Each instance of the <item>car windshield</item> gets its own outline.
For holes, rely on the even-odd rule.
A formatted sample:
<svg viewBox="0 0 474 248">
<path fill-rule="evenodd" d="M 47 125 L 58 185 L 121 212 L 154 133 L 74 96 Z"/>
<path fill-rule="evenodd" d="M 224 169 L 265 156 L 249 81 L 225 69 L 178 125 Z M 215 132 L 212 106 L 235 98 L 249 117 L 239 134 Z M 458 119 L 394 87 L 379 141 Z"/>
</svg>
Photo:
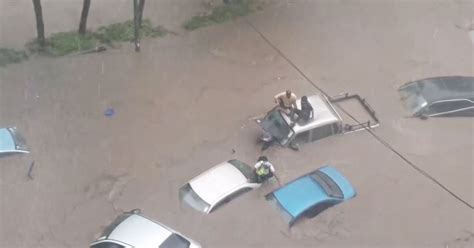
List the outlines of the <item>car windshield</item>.
<svg viewBox="0 0 474 248">
<path fill-rule="evenodd" d="M 90 246 L 90 248 L 124 248 L 126 247 L 115 243 L 109 242 L 103 242 L 101 243 L 100 243 Z"/>
<path fill-rule="evenodd" d="M 280 143 L 285 145 L 289 139 L 294 133 L 289 126 L 287 122 L 282 115 L 279 109 L 274 109 L 268 113 L 260 123 L 261 127 Z"/>
<path fill-rule="evenodd" d="M 406 109 L 412 114 L 416 114 L 428 104 L 425 98 L 421 95 L 421 91 L 418 84 L 413 84 L 402 88 L 399 90 L 401 98 L 403 102 Z"/>
<path fill-rule="evenodd" d="M 230 160 L 229 163 L 233 165 L 236 168 L 251 182 L 255 182 L 256 180 L 256 175 L 253 169 L 244 163 L 238 160 Z"/>
<path fill-rule="evenodd" d="M 108 226 L 105 229 L 102 233 L 102 236 L 108 237 L 115 228 L 122 222 L 130 216 L 133 214 L 126 213 L 119 216 Z"/>
<path fill-rule="evenodd" d="M 315 172 L 311 174 L 311 176 L 324 190 L 327 194 L 328 196 L 336 198 L 343 198 L 343 194 L 341 190 L 337 184 L 328 176 L 322 172 L 320 171 L 315 171 Z"/>
<path fill-rule="evenodd" d="M 187 248 L 190 246 L 190 242 L 178 234 L 175 233 L 171 235 L 158 247 L 161 248 Z"/>
<path fill-rule="evenodd" d="M 16 128 L 8 128 L 8 130 L 12 136 L 13 139 L 15 143 L 15 148 L 18 150 L 27 150 L 26 142 L 24 138 L 18 132 Z"/>
<path fill-rule="evenodd" d="M 187 184 L 181 188 L 179 194 L 181 202 L 184 203 L 197 210 L 203 212 L 207 211 L 210 205 L 197 195 L 190 185 L 189 183 Z"/>
</svg>

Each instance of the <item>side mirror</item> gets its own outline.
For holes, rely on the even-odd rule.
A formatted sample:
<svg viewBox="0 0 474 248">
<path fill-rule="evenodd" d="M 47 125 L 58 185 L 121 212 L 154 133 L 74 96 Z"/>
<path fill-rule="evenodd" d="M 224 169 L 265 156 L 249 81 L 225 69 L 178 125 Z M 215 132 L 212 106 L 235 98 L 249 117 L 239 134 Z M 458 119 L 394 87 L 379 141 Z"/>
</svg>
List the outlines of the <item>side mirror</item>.
<svg viewBox="0 0 474 248">
<path fill-rule="evenodd" d="M 298 143 L 294 142 L 290 142 L 289 146 L 292 150 L 297 151 L 299 151 L 299 147 Z"/>
<path fill-rule="evenodd" d="M 420 114 L 419 117 L 421 120 L 427 120 L 428 118 L 428 116 L 424 114 Z"/>
<path fill-rule="evenodd" d="M 131 211 L 129 211 L 133 214 L 140 214 L 141 212 L 141 210 L 139 209 L 134 209 Z"/>
</svg>

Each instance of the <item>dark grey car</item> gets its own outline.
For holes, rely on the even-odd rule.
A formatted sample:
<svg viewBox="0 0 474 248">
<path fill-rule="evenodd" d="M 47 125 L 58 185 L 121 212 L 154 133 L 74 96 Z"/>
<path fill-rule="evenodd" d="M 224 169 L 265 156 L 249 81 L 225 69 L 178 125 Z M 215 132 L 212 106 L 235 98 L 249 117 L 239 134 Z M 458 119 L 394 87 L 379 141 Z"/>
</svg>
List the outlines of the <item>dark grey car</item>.
<svg viewBox="0 0 474 248">
<path fill-rule="evenodd" d="M 474 77 L 456 76 L 449 76 L 445 77 L 440 77 L 424 79 L 410 82 L 405 84 L 398 89 L 402 100 L 405 106 L 413 116 L 418 117 L 452 116 L 463 117 L 474 117 Z"/>
</svg>

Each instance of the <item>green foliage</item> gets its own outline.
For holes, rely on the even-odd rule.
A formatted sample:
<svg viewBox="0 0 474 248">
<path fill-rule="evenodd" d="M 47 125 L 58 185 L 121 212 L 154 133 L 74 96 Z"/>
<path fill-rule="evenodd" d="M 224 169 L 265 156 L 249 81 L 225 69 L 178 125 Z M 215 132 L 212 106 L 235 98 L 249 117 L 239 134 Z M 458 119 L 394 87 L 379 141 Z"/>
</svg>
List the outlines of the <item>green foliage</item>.
<svg viewBox="0 0 474 248">
<path fill-rule="evenodd" d="M 45 51 L 53 55 L 57 56 L 61 56 L 72 53 L 88 50 L 95 48 L 98 42 L 94 35 L 90 33 L 86 33 L 86 35 L 82 36 L 75 31 L 67 32 L 56 33 L 47 38 L 46 43 L 46 49 Z"/>
<path fill-rule="evenodd" d="M 0 67 L 3 67 L 9 64 L 16 63 L 18 63 L 28 58 L 25 52 L 23 51 L 17 51 L 13 49 L 4 48 L 0 48 Z"/>
<path fill-rule="evenodd" d="M 134 25 L 133 21 L 128 21 L 119 23 L 115 23 L 110 25 L 100 27 L 93 35 L 100 41 L 105 44 L 111 44 L 115 42 L 128 42 L 134 39 Z M 149 19 L 143 19 L 140 31 L 140 36 L 143 37 L 153 37 L 151 38 L 166 36 L 166 32 L 161 26 L 153 27 Z"/>
<path fill-rule="evenodd" d="M 56 33 L 46 39 L 46 46 L 43 48 L 39 46 L 37 41 L 35 40 L 26 44 L 29 51 L 34 52 L 44 52 L 51 55 L 57 56 L 61 56 L 73 53 L 90 50 L 104 44 L 111 46 L 119 42 L 129 42 L 133 40 L 134 36 L 134 25 L 133 21 L 124 21 L 126 22 L 116 23 L 100 27 L 94 32 L 89 32 L 82 36 L 75 31 Z M 140 37 L 150 37 L 152 38 L 161 37 L 167 34 L 167 32 L 162 26 L 153 27 L 149 19 L 143 19 L 140 31 Z"/>
<path fill-rule="evenodd" d="M 234 0 L 228 4 L 220 5 L 215 7 L 211 10 L 209 14 L 204 15 L 200 16 L 195 16 L 190 19 L 183 24 L 183 27 L 188 30 L 193 30 L 214 24 L 221 23 L 238 18 L 238 17 L 245 16 L 249 14 L 257 9 L 261 9 L 261 6 L 256 6 L 255 0 Z"/>
</svg>

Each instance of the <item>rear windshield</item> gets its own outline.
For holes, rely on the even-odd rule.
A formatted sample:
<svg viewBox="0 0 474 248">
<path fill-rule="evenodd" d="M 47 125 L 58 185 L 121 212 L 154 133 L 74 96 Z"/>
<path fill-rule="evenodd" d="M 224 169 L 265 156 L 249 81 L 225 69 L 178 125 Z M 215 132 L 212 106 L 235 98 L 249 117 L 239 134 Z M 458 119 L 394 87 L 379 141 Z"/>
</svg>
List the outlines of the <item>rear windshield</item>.
<svg viewBox="0 0 474 248">
<path fill-rule="evenodd" d="M 412 114 L 416 114 L 424 107 L 428 104 L 425 98 L 421 95 L 421 91 L 418 85 L 416 84 L 412 84 L 414 85 L 409 85 L 399 89 L 399 94 L 400 92 L 401 99 L 406 109 Z"/>
<path fill-rule="evenodd" d="M 108 237 L 115 228 L 122 222 L 130 216 L 133 214 L 123 214 L 119 216 L 103 231 L 102 236 Z M 103 247 L 107 247 L 109 246 L 105 246 Z M 114 247 L 116 246 L 112 246 L 110 247 Z M 118 246 L 116 247 L 120 247 L 122 246 Z"/>
<path fill-rule="evenodd" d="M 90 248 L 125 248 L 125 246 L 124 246 L 110 242 L 104 242 L 100 243 L 90 246 Z"/>
<path fill-rule="evenodd" d="M 161 248 L 187 248 L 190 246 L 190 242 L 178 234 L 175 233 L 171 235 L 158 247 Z"/>
<path fill-rule="evenodd" d="M 9 131 L 12 136 L 13 139 L 15 144 L 15 149 L 20 150 L 27 150 L 26 143 L 25 139 L 17 132 L 16 128 L 8 128 L 7 130 Z"/>
<path fill-rule="evenodd" d="M 229 163 L 231 164 L 241 172 L 248 180 L 252 182 L 256 181 L 256 176 L 254 170 L 246 164 L 238 160 L 230 160 Z"/>
<path fill-rule="evenodd" d="M 327 194 L 328 196 L 338 198 L 343 198 L 343 194 L 341 190 L 333 180 L 328 176 L 322 172 L 320 171 L 315 171 L 315 172 L 311 174 L 311 176 L 324 190 Z"/>
<path fill-rule="evenodd" d="M 206 212 L 210 205 L 200 198 L 195 192 L 192 188 L 189 183 L 188 183 L 180 189 L 179 196 L 181 200 L 181 202 L 197 210 L 202 212 Z"/>
</svg>

